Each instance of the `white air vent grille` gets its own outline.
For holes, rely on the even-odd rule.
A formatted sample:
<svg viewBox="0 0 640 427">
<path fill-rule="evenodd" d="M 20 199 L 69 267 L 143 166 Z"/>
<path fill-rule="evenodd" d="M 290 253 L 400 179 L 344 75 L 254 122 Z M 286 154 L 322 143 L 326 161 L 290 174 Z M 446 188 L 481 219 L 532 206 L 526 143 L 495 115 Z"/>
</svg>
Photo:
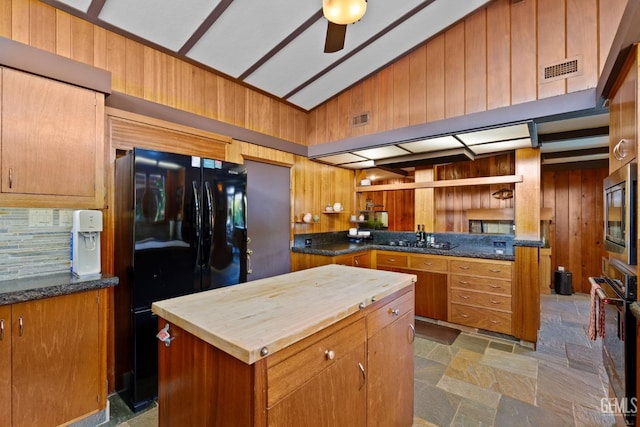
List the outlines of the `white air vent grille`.
<svg viewBox="0 0 640 427">
<path fill-rule="evenodd" d="M 582 56 L 576 56 L 578 57 L 569 58 L 556 63 L 541 67 L 540 83 L 544 83 L 581 75 L 583 67 L 582 62 Z"/>
<path fill-rule="evenodd" d="M 365 113 L 363 114 L 357 115 L 352 117 L 351 123 L 351 127 L 354 127 L 366 125 L 369 121 L 369 113 Z"/>
</svg>

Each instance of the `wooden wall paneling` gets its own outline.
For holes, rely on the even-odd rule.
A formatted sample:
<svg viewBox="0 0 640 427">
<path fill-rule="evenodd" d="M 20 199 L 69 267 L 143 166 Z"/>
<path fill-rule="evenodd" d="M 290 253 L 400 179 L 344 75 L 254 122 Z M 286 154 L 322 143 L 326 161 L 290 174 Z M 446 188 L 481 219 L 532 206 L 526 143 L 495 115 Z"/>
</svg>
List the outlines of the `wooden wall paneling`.
<svg viewBox="0 0 640 427">
<path fill-rule="evenodd" d="M 603 68 L 612 45 L 616 30 L 618 28 L 627 0 L 598 0 L 598 17 L 599 21 L 598 43 L 599 47 L 598 58 L 599 63 L 598 70 L 598 76 L 602 73 Z"/>
<path fill-rule="evenodd" d="M 409 78 L 410 83 L 409 104 L 409 125 L 415 125 L 427 122 L 426 105 L 426 98 L 427 94 L 426 85 L 426 77 L 427 73 L 426 62 L 426 45 L 423 45 L 412 52 L 409 58 L 410 65 Z"/>
<path fill-rule="evenodd" d="M 400 128 L 408 126 L 410 122 L 409 118 L 410 114 L 410 91 L 412 90 L 410 78 L 410 74 L 411 64 L 410 59 L 411 55 L 406 55 L 398 60 L 392 65 L 393 75 L 393 115 L 392 128 Z"/>
<path fill-rule="evenodd" d="M 428 42 L 426 56 L 427 54 L 426 63 L 427 104 L 426 106 L 427 122 L 445 119 L 445 41 L 444 34 L 440 34 Z"/>
<path fill-rule="evenodd" d="M 604 253 L 602 241 L 603 233 L 603 196 L 602 191 L 603 185 L 603 181 L 606 176 L 606 170 L 602 168 L 594 170 L 584 170 L 582 176 L 582 209 L 583 225 L 582 240 L 584 244 L 582 249 L 583 253 L 582 279 L 580 288 L 573 284 L 575 292 L 590 293 L 590 285 L 588 282 L 588 277 L 601 275 L 601 259 Z"/>
<path fill-rule="evenodd" d="M 551 209 L 552 217 L 549 223 L 549 240 L 548 245 L 551 249 L 551 272 L 553 272 L 555 264 L 555 259 L 557 255 L 557 249 L 555 243 L 555 228 L 556 224 L 555 215 L 556 210 L 555 183 L 555 172 L 551 171 L 544 171 L 543 169 L 541 195 L 541 207 Z M 553 285 L 553 273 L 548 279 L 552 287 Z"/>
<path fill-rule="evenodd" d="M 351 122 L 351 111 L 350 107 L 351 101 L 351 91 L 347 91 L 338 95 L 338 122 L 335 124 L 338 132 L 338 139 L 344 139 L 350 136 L 351 128 L 350 124 Z"/>
<path fill-rule="evenodd" d="M 553 265 L 554 271 L 559 266 L 563 266 L 569 260 L 565 257 L 569 254 L 569 242 L 570 238 L 569 233 L 570 226 L 569 221 L 569 213 L 568 209 L 569 201 L 569 176 L 568 171 L 558 171 L 555 175 L 555 203 L 556 207 L 555 218 L 556 227 L 555 242 L 555 248 L 554 252 L 558 254 L 556 258 L 557 264 Z"/>
<path fill-rule="evenodd" d="M 233 124 L 242 127 L 247 127 L 247 120 L 250 115 L 258 113 L 252 110 L 250 114 L 247 110 L 247 95 L 249 91 L 248 89 L 234 82 L 233 84 L 234 92 L 233 90 L 234 104 L 234 119 Z"/>
<path fill-rule="evenodd" d="M 536 0 L 529 0 L 511 4 L 511 63 L 510 67 L 511 71 L 511 104 L 513 105 L 535 100 L 537 96 L 537 44 L 532 42 L 537 39 L 536 12 Z"/>
<path fill-rule="evenodd" d="M 465 55 L 464 45 L 465 35 L 464 31 L 465 23 L 462 22 L 445 31 L 445 117 L 447 118 L 464 115 L 465 105 Z"/>
<path fill-rule="evenodd" d="M 338 127 L 340 122 L 338 97 L 334 97 L 326 103 L 327 114 L 326 119 L 327 137 L 329 141 L 333 141 L 339 139 L 339 132 Z"/>
<path fill-rule="evenodd" d="M 394 113 L 393 111 L 394 105 L 393 96 L 394 98 L 394 82 L 393 67 L 389 66 L 378 72 L 378 86 L 377 95 L 378 99 L 376 120 L 377 120 L 375 132 L 379 132 L 392 129 Z"/>
<path fill-rule="evenodd" d="M 35 6 L 29 8 L 29 45 L 46 51 L 55 53 L 56 49 L 56 13 L 54 8 L 47 5 L 44 7 L 39 7 Z"/>
<path fill-rule="evenodd" d="M 93 61 L 93 65 L 98 68 L 107 69 L 107 31 L 104 29 L 95 26 L 94 31 L 94 40 Z"/>
<path fill-rule="evenodd" d="M 112 73 L 112 90 L 125 93 L 128 93 L 127 56 L 127 45 L 128 41 L 123 37 L 108 31 L 106 39 L 106 69 Z M 136 93 L 135 96 L 143 97 L 144 90 Z M 144 73 L 144 66 L 139 66 L 140 73 Z M 143 54 L 139 54 L 138 58 L 143 61 Z M 143 87 L 143 82 L 141 79 L 140 86 Z"/>
<path fill-rule="evenodd" d="M 487 53 L 486 81 L 487 89 L 487 109 L 493 109 L 508 106 L 511 101 L 511 86 L 505 83 L 511 81 L 511 73 L 510 60 L 511 56 L 510 25 L 510 1 L 506 0 L 500 0 L 491 3 L 487 9 L 487 25 L 486 23 L 487 37 L 486 45 Z"/>
<path fill-rule="evenodd" d="M 539 70 L 549 65 L 551 65 L 566 58 L 566 0 L 538 0 L 537 22 L 538 26 L 538 66 Z M 559 95 L 566 93 L 566 79 L 562 79 L 546 82 L 539 77 L 538 82 L 538 99 Z"/>
<path fill-rule="evenodd" d="M 367 112 L 365 105 L 365 86 L 361 83 L 359 83 L 350 90 L 351 95 L 350 100 L 348 119 L 350 125 L 353 116 L 363 114 Z M 349 135 L 351 137 L 361 136 L 365 134 L 366 125 L 359 126 L 350 126 L 350 130 Z"/>
<path fill-rule="evenodd" d="M 71 17 L 70 21 L 71 31 L 71 59 L 87 64 L 92 65 L 94 64 L 94 27 L 91 23 L 75 17 Z"/>
<path fill-rule="evenodd" d="M 12 0 L 0 0 L 0 36 L 11 39 L 12 17 Z"/>
<path fill-rule="evenodd" d="M 55 36 L 55 54 L 69 58 L 71 57 L 71 15 L 64 13 L 61 11 L 56 11 Z"/>
<path fill-rule="evenodd" d="M 486 9 L 480 9 L 465 20 L 464 30 L 465 28 L 465 58 L 464 62 L 465 72 L 465 114 L 483 111 L 487 110 L 487 38 L 482 36 L 487 33 L 487 14 Z"/>
<path fill-rule="evenodd" d="M 583 280 L 582 273 L 584 262 L 582 250 L 583 246 L 583 231 L 584 227 L 582 213 L 583 206 L 582 205 L 583 194 L 582 183 L 582 170 L 571 170 L 569 173 L 569 201 L 568 205 L 569 225 L 569 255 L 568 262 L 565 266 L 565 270 L 572 272 L 572 285 L 575 290 L 581 289 Z"/>
<path fill-rule="evenodd" d="M 523 176 L 523 182 L 515 184 L 514 197 L 514 203 L 516 230 L 516 238 L 528 240 L 538 240 L 540 237 L 540 178 L 541 174 L 540 155 L 539 149 L 529 148 L 515 150 L 515 174 Z"/>
<path fill-rule="evenodd" d="M 28 2 L 22 1 L 11 1 L 11 18 L 12 22 L 11 29 L 11 39 L 26 44 L 30 45 L 30 20 L 29 11 L 31 4 L 36 4 L 36 0 L 32 0 Z"/>
<path fill-rule="evenodd" d="M 570 58 L 581 54 L 583 61 L 583 71 L 581 75 L 571 77 L 567 79 L 567 92 L 573 92 L 590 88 L 595 87 L 594 82 L 597 82 L 599 76 L 598 59 L 598 28 L 597 23 L 598 15 L 598 0 L 566 0 L 567 4 L 566 8 L 567 32 L 566 40 L 567 44 L 566 49 L 566 56 Z"/>
<path fill-rule="evenodd" d="M 424 224 L 427 232 L 435 232 L 435 192 L 434 188 L 421 188 L 414 190 L 414 205 L 415 203 L 414 213 L 415 223 L 413 229 L 415 229 L 415 224 Z M 434 166 L 429 166 L 427 167 L 417 167 L 414 173 L 415 182 L 433 181 L 434 173 Z"/>
<path fill-rule="evenodd" d="M 369 113 L 369 121 L 366 125 L 362 127 L 362 134 L 368 134 L 375 133 L 380 121 L 378 111 L 378 97 L 377 86 L 378 78 L 376 74 L 361 83 L 363 87 L 364 105 L 363 110 Z"/>
</svg>

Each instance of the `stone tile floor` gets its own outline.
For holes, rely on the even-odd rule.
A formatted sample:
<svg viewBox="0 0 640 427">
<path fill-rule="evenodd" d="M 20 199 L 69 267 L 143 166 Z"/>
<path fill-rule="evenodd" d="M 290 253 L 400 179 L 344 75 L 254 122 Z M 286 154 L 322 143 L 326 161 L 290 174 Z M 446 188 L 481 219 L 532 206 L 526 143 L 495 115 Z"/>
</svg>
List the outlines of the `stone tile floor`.
<svg viewBox="0 0 640 427">
<path fill-rule="evenodd" d="M 450 346 L 419 338 L 415 342 L 414 427 L 433 426 L 570 426 L 576 427 L 620 425 L 620 419 L 602 411 L 601 399 L 608 397 L 608 380 L 602 363 L 601 340 L 589 341 L 587 331 L 590 306 L 589 296 L 585 294 L 566 295 L 541 295 L 541 328 L 536 351 L 507 337 L 483 334 L 466 328 Z M 134 416 L 118 396 L 113 394 L 110 398 L 111 420 L 104 426 L 135 427 L 157 427 L 157 405 Z"/>
</svg>

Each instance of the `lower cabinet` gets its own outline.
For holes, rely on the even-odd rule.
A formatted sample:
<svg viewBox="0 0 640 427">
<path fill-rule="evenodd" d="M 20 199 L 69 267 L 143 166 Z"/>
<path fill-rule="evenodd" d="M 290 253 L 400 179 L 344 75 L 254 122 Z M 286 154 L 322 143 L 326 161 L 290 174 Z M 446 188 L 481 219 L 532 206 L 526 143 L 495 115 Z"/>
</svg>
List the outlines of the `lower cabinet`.
<svg viewBox="0 0 640 427">
<path fill-rule="evenodd" d="M 0 395 L 3 399 L 0 408 L 0 425 L 17 427 L 26 426 L 53 426 L 67 423 L 86 417 L 106 407 L 106 362 L 101 353 L 106 354 L 101 333 L 100 290 L 95 290 L 37 300 L 0 307 L 0 318 L 4 324 L 4 333 L 0 332 L 0 353 L 4 362 L 0 373 Z"/>
<path fill-rule="evenodd" d="M 411 427 L 413 423 L 414 328 L 413 323 L 414 293 L 413 289 L 391 295 L 358 312 L 251 365 L 246 364 L 170 323 L 171 334 L 174 338 L 169 347 L 159 342 L 159 426 L 198 425 L 213 427 L 275 427 L 362 427 L 369 426 L 392 427 Z M 165 327 L 166 321 L 159 318 L 159 328 Z"/>
</svg>

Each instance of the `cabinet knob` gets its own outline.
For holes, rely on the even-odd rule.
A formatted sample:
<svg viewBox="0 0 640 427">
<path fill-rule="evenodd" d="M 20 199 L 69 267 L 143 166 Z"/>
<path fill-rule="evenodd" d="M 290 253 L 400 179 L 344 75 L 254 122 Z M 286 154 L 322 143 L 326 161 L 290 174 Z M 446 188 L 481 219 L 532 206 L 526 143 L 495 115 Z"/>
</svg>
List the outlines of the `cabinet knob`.
<svg viewBox="0 0 640 427">
<path fill-rule="evenodd" d="M 325 356 L 327 360 L 334 360 L 335 358 L 335 351 L 331 350 L 326 350 L 325 352 Z"/>
<path fill-rule="evenodd" d="M 396 309 L 389 308 L 388 311 L 388 313 L 394 316 L 398 316 L 400 312 L 399 309 L 396 308 Z"/>
</svg>

